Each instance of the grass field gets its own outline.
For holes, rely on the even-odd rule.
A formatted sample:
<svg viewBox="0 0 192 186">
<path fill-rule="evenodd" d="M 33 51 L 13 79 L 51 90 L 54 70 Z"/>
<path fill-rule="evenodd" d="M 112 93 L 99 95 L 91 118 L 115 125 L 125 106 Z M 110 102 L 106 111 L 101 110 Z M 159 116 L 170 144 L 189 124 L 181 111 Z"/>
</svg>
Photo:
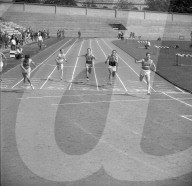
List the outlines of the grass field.
<svg viewBox="0 0 192 186">
<path fill-rule="evenodd" d="M 192 58 L 182 58 L 183 61 L 187 61 L 189 65 L 185 66 L 176 66 L 176 60 L 175 55 L 176 53 L 185 54 L 192 54 L 192 48 L 189 47 L 191 42 L 183 41 L 162 41 L 161 43 L 156 41 L 152 41 L 152 46 L 151 48 L 146 50 L 143 46 L 144 46 L 144 44 L 140 44 L 139 48 L 138 45 L 137 41 L 131 40 L 126 40 L 122 41 L 120 40 L 116 40 L 112 42 L 120 48 L 136 59 L 141 59 L 145 57 L 146 52 L 150 52 L 152 54 L 152 58 L 156 64 L 157 68 L 157 73 L 168 81 L 181 88 L 190 92 L 192 92 Z M 165 49 L 160 49 L 156 51 L 155 52 L 154 45 L 161 46 L 174 46 L 179 45 L 179 49 L 170 48 L 169 55 Z"/>
</svg>

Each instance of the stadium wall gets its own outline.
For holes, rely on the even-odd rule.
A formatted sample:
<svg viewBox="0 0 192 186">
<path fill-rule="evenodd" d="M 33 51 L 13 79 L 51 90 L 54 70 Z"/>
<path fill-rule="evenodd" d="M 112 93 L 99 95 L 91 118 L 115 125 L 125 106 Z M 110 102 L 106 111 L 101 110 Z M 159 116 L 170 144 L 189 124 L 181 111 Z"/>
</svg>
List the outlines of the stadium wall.
<svg viewBox="0 0 192 186">
<path fill-rule="evenodd" d="M 36 4 L 15 3 L 1 3 L 0 6 L 0 15 L 1 17 L 3 13 L 7 11 L 14 12 L 20 12 L 24 11 L 25 12 L 42 13 L 46 13 L 62 15 L 85 15 L 89 16 L 105 18 L 109 17 L 110 18 L 115 17 L 113 18 L 127 19 L 148 20 L 164 21 L 177 22 L 182 22 L 190 23 L 191 25 L 192 15 L 190 14 L 171 14 L 159 12 L 138 11 L 132 11 L 108 9 L 89 8 L 79 7 L 67 7 L 54 5 Z"/>
</svg>

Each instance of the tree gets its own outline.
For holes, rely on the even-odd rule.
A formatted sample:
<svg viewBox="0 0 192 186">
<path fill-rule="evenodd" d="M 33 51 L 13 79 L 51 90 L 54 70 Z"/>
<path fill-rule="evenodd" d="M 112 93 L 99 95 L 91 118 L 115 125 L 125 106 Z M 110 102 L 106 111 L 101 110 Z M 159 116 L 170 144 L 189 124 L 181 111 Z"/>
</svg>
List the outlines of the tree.
<svg viewBox="0 0 192 186">
<path fill-rule="evenodd" d="M 155 11 L 164 11 L 162 12 L 168 11 L 170 2 L 170 0 L 146 0 L 146 4 L 148 5 L 148 10 Z"/>
<path fill-rule="evenodd" d="M 132 2 L 128 2 L 127 0 L 120 0 L 118 3 L 117 7 L 121 9 L 132 9 L 134 5 Z"/>
<path fill-rule="evenodd" d="M 43 3 L 47 4 L 51 4 L 64 5 L 71 5 L 76 6 L 77 5 L 75 0 L 45 0 L 45 2 Z"/>
<path fill-rule="evenodd" d="M 192 9 L 189 7 L 192 7 L 192 0 L 145 0 L 147 5 L 148 5 L 148 10 L 155 11 L 171 12 L 186 13 L 192 13 Z"/>
<path fill-rule="evenodd" d="M 192 13 L 192 1 L 190 0 L 171 0 L 169 8 L 169 12 L 173 12 L 186 13 Z"/>
</svg>

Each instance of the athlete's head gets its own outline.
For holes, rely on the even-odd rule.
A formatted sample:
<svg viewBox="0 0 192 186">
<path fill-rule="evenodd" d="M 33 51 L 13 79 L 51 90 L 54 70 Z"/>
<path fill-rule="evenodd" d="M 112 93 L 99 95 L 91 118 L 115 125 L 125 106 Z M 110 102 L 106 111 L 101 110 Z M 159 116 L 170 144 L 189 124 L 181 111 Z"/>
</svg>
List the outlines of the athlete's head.
<svg viewBox="0 0 192 186">
<path fill-rule="evenodd" d="M 87 53 L 89 53 L 89 55 L 92 51 L 92 49 L 91 48 L 87 48 Z"/>
<path fill-rule="evenodd" d="M 112 55 L 116 55 L 117 53 L 117 51 L 116 50 L 112 50 Z"/>
<path fill-rule="evenodd" d="M 30 55 L 26 54 L 25 57 L 25 59 L 29 59 L 30 57 Z"/>
<path fill-rule="evenodd" d="M 64 50 L 62 49 L 60 49 L 60 53 L 63 54 L 64 52 Z"/>
<path fill-rule="evenodd" d="M 149 59 L 151 55 L 148 51 L 146 54 L 147 59 L 148 58 Z"/>
</svg>

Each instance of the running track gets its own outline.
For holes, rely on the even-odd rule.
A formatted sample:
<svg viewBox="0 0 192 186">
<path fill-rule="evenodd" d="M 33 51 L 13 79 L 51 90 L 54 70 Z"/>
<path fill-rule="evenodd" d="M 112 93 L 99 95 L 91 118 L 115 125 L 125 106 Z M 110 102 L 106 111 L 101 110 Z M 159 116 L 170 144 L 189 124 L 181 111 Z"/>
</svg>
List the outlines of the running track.
<svg viewBox="0 0 192 186">
<path fill-rule="evenodd" d="M 134 63 L 134 59 L 111 43 L 109 39 L 68 39 L 48 48 L 33 58 L 37 65 L 32 74 L 32 82 L 35 87 L 33 92 L 28 85 L 23 85 L 19 66 L 3 74 L 1 86 L 1 99 L 2 121 L 1 130 L 2 138 L 2 185 L 17 186 L 40 186 L 44 185 L 57 186 L 72 186 L 104 186 L 108 185 L 145 186 L 167 185 L 188 186 L 192 184 L 191 176 L 192 166 L 192 95 L 184 92 L 153 73 L 151 74 L 152 88 L 152 95 L 146 95 L 146 83 L 138 81 L 140 66 Z M 112 49 L 117 49 L 119 57 L 119 69 L 113 85 L 107 85 L 108 75 L 107 65 L 103 64 L 107 55 L 111 53 Z M 86 53 L 87 47 L 91 47 L 96 58 L 94 66 L 89 82 L 85 79 L 85 58 L 81 56 Z M 68 62 L 64 67 L 64 74 L 63 81 L 59 79 L 60 75 L 55 67 L 55 59 L 60 47 L 64 48 Z"/>
</svg>

